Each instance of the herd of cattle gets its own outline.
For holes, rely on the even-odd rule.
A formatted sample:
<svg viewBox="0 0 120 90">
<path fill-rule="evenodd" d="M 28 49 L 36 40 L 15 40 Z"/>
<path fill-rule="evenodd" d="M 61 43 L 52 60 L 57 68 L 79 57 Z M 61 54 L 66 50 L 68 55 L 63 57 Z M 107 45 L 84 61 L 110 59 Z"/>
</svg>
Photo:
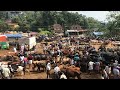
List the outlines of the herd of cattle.
<svg viewBox="0 0 120 90">
<path fill-rule="evenodd" d="M 68 79 L 71 77 L 75 78 L 76 76 L 79 80 L 81 78 L 81 74 L 88 71 L 88 65 L 89 61 L 94 61 L 92 62 L 100 61 L 101 63 L 101 68 L 102 70 L 102 66 L 106 65 L 111 64 L 112 61 L 117 60 L 118 60 L 118 63 L 120 63 L 120 50 L 118 49 L 114 49 L 110 48 L 106 49 L 105 46 L 106 45 L 112 41 L 108 40 L 104 41 L 100 40 L 90 40 L 89 38 L 85 38 L 75 39 L 74 38 L 68 39 L 65 38 L 65 40 L 59 40 L 59 42 L 51 42 L 51 48 L 47 48 L 47 50 L 43 50 L 44 53 L 33 53 L 31 54 L 33 58 L 32 67 L 32 71 L 36 71 L 39 73 L 42 71 L 46 72 L 46 66 L 48 61 L 50 61 L 51 65 L 51 69 L 49 73 L 51 78 L 54 78 L 54 69 L 57 63 L 58 67 L 59 65 L 60 71 L 64 72 L 64 73 Z M 10 71 L 10 78 L 14 78 L 16 74 L 18 74 L 22 75 L 26 74 L 26 72 L 30 74 L 30 68 L 26 68 L 21 64 L 19 53 L 15 56 L 9 56 L 11 55 L 6 56 L 2 56 L 0 59 L 1 59 L 0 66 L 1 78 L 5 78 L 4 77 L 2 74 L 2 69 L 6 68 L 7 67 Z M 74 58 L 77 52 L 80 59 L 79 59 L 78 63 L 74 64 L 71 64 L 72 59 Z M 93 47 L 90 44 L 90 43 L 94 44 L 101 43 L 101 47 L 97 50 Z M 60 53 L 56 50 L 59 50 L 55 47 L 58 47 L 59 45 L 61 49 L 60 49 L 62 54 L 58 54 Z M 49 46 L 49 44 L 47 44 L 43 46 L 43 48 Z M 81 44 L 85 44 L 84 47 L 83 46 L 81 50 Z M 55 41 L 54 38 L 52 39 L 50 39 L 50 41 Z M 51 53 L 53 50 L 54 48 L 54 54 L 52 53 L 51 55 Z M 49 41 L 49 39 L 46 39 L 46 42 Z M 86 54 L 87 51 L 90 54 Z M 70 42 L 68 46 L 68 44 L 69 40 Z M 74 50 L 71 49 L 73 48 Z M 59 39 L 61 39 L 60 37 Z M 79 44 L 78 42 L 79 40 Z M 88 44 L 86 44 L 87 42 Z M 39 49 L 38 47 L 37 49 Z M 60 43 L 61 42 L 63 43 Z"/>
</svg>

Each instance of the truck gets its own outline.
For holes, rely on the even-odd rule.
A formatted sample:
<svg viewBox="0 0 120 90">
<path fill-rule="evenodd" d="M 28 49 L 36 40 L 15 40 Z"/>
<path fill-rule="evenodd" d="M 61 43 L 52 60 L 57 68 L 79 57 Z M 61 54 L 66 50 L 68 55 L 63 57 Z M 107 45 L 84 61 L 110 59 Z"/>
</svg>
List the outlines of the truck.
<svg viewBox="0 0 120 90">
<path fill-rule="evenodd" d="M 29 49 L 32 49 L 36 44 L 36 37 L 22 37 L 24 38 L 20 38 L 19 41 L 18 39 L 19 45 L 27 44 L 29 47 Z"/>
</svg>

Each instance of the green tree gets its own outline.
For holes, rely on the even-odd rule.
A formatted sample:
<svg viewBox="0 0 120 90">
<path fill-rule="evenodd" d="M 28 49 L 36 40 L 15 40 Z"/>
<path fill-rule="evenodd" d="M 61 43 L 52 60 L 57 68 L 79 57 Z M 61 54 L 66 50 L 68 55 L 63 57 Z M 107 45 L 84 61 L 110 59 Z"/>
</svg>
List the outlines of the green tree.
<svg viewBox="0 0 120 90">
<path fill-rule="evenodd" d="M 10 29 L 10 28 L 7 23 L 3 22 L 5 21 L 0 20 L 0 32 L 4 32 Z"/>
</svg>

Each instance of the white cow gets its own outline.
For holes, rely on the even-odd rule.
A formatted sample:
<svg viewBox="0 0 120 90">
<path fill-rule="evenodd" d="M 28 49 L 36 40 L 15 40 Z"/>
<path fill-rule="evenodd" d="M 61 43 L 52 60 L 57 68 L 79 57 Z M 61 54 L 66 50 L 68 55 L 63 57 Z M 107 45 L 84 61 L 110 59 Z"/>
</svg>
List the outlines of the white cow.
<svg viewBox="0 0 120 90">
<path fill-rule="evenodd" d="M 18 66 L 17 72 L 21 74 L 19 75 L 24 75 L 24 72 L 23 71 L 24 67 L 20 66 Z"/>
</svg>

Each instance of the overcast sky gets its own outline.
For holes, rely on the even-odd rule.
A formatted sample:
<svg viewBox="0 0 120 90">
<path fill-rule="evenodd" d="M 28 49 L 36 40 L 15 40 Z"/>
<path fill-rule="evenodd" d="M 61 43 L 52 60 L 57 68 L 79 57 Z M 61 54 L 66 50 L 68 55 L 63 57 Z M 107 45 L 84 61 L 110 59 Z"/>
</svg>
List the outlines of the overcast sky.
<svg viewBox="0 0 120 90">
<path fill-rule="evenodd" d="M 77 12 L 81 14 L 86 15 L 88 17 L 92 17 L 100 21 L 106 21 L 106 15 L 110 12 L 106 11 L 69 11 L 72 12 Z"/>
</svg>

